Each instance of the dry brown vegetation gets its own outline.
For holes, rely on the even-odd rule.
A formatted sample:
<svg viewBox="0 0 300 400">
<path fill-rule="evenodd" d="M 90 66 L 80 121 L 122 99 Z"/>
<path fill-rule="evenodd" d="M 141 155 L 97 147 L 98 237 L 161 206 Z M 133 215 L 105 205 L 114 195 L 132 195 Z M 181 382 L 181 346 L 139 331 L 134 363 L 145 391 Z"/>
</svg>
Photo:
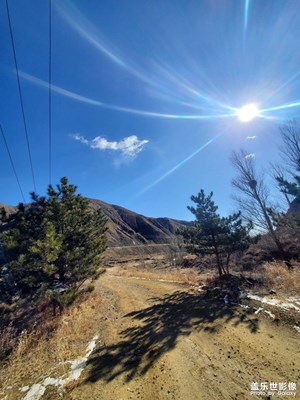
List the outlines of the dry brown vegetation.
<svg viewBox="0 0 300 400">
<path fill-rule="evenodd" d="M 266 263 L 256 268 L 249 275 L 255 280 L 261 283 L 262 286 L 269 290 L 273 289 L 277 291 L 282 294 L 287 294 L 300 295 L 300 266 L 299 262 L 292 262 L 293 269 L 289 271 L 284 262 L 279 261 L 275 261 Z"/>
<path fill-rule="evenodd" d="M 117 269 L 117 274 L 121 276 L 144 279 L 159 279 L 171 282 L 200 286 L 210 284 L 218 278 L 214 268 L 204 268 L 201 263 L 201 269 L 198 265 L 200 260 L 195 260 L 196 267 L 182 268 L 169 266 L 169 268 L 153 268 L 153 267 L 136 263 L 132 264 L 128 263 Z M 283 261 L 274 261 L 272 262 L 267 262 L 249 271 L 241 271 L 239 267 L 232 267 L 232 274 L 239 276 L 242 274 L 245 278 L 249 278 L 258 285 L 260 289 L 274 290 L 283 295 L 300 295 L 300 263 L 295 261 L 292 263 L 293 269 L 289 270 Z"/>
<path fill-rule="evenodd" d="M 178 283 L 193 285 L 205 285 L 207 281 L 211 279 L 215 275 L 215 271 L 209 271 L 200 274 L 195 268 L 175 268 L 167 270 L 156 269 L 146 268 L 140 269 L 142 268 L 136 267 L 125 266 L 118 270 L 118 275 L 129 277 L 133 277 L 143 279 L 150 279 L 161 280 Z"/>
<path fill-rule="evenodd" d="M 48 323 L 43 324 L 43 328 L 34 328 L 31 332 L 23 331 L 17 338 L 14 333 L 11 327 L 7 327 L 1 332 L 0 346 L 9 347 L 14 346 L 14 350 L 3 365 L 1 370 L 0 393 L 0 399 L 4 394 L 4 389 L 12 386 L 11 395 L 8 399 L 15 399 L 14 394 L 14 390 L 25 385 L 39 382 L 43 377 L 50 376 L 57 377 L 69 371 L 69 364 L 65 361 L 75 359 L 85 353 L 87 344 L 99 329 L 99 321 L 101 314 L 102 299 L 99 293 L 92 293 L 89 297 L 80 303 L 74 305 L 64 312 L 63 316 L 49 319 Z"/>
</svg>

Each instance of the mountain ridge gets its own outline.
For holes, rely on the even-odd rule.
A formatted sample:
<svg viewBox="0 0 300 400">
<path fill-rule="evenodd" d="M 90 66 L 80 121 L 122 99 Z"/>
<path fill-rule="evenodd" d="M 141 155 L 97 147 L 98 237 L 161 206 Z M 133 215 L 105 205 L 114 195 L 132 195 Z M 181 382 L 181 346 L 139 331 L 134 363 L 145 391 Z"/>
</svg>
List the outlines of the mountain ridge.
<svg viewBox="0 0 300 400">
<path fill-rule="evenodd" d="M 178 243 L 178 239 L 176 232 L 179 228 L 189 225 L 189 222 L 174 219 L 166 217 L 161 217 L 157 218 L 144 216 L 121 206 L 110 204 L 100 200 L 87 198 L 92 210 L 96 210 L 100 209 L 107 218 L 107 222 L 108 230 L 107 234 L 108 244 L 108 255 L 113 256 L 140 255 L 152 253 L 158 253 L 175 252 L 179 250 Z M 0 208 L 4 207 L 8 214 L 12 213 L 16 210 L 17 206 L 10 206 L 0 203 Z"/>
</svg>

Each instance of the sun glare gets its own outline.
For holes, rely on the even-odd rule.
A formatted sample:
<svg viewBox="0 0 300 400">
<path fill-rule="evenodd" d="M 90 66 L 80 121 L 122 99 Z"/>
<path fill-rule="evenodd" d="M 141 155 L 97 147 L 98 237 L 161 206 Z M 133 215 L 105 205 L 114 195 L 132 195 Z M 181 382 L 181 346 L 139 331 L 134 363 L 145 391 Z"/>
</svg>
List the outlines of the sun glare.
<svg viewBox="0 0 300 400">
<path fill-rule="evenodd" d="M 248 122 L 250 121 L 259 115 L 259 111 L 256 105 L 254 104 L 248 104 L 244 106 L 237 110 L 237 115 L 240 121 L 244 122 Z"/>
</svg>

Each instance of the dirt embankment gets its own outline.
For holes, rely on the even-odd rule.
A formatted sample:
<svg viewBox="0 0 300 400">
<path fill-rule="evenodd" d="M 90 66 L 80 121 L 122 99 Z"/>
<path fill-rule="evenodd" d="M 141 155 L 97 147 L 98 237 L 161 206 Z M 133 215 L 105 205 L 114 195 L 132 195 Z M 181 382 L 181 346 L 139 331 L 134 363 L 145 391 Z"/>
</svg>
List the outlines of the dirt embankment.
<svg viewBox="0 0 300 400">
<path fill-rule="evenodd" d="M 116 276 L 109 272 L 100 279 L 96 290 L 104 292 L 107 300 L 99 332 L 100 339 L 96 351 L 91 355 L 80 384 L 64 397 L 70 400 L 100 399 L 111 400 L 155 400 L 170 399 L 198 400 L 254 399 L 249 390 L 251 382 L 294 382 L 300 384 L 299 357 L 299 333 L 291 328 L 274 322 L 263 314 L 256 314 L 250 309 L 229 306 L 220 301 L 209 299 L 183 285 L 150 280 L 129 278 Z M 279 396 L 273 398 L 285 398 Z"/>
</svg>

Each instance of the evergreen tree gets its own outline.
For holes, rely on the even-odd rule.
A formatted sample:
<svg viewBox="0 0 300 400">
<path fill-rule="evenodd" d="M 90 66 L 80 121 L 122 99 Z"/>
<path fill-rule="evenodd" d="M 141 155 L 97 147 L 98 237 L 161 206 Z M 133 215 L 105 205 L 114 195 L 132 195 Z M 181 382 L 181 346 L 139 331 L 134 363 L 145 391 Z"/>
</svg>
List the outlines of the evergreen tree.
<svg viewBox="0 0 300 400">
<path fill-rule="evenodd" d="M 300 203 L 300 176 L 294 175 L 294 181 L 289 181 L 278 176 L 276 179 L 279 187 L 283 194 L 290 196 L 293 200 L 291 201 L 289 209 L 287 213 L 281 212 L 276 212 L 269 210 L 275 225 L 279 228 L 288 228 L 294 236 L 299 238 L 300 224 L 300 217 L 299 213 Z"/>
<path fill-rule="evenodd" d="M 56 190 L 50 184 L 48 188 L 47 197 L 40 197 L 34 193 L 30 194 L 33 201 L 26 209 L 21 203 L 16 213 L 8 218 L 8 227 L 3 234 L 4 250 L 6 265 L 11 272 L 22 295 L 30 295 L 37 298 L 46 293 L 50 296 L 64 292 L 61 296 L 72 298 L 76 296 L 86 281 L 95 279 L 99 276 L 101 263 L 100 255 L 106 249 L 106 220 L 100 209 L 94 212 L 89 208 L 88 200 L 76 193 L 76 186 L 69 184 L 67 178 L 62 178 Z"/>
<path fill-rule="evenodd" d="M 289 181 L 280 177 L 276 178 L 280 186 L 282 192 L 284 193 L 292 196 L 296 202 L 300 203 L 300 175 L 294 175 L 294 179 L 293 181 Z"/>
<path fill-rule="evenodd" d="M 177 232 L 183 237 L 185 246 L 188 252 L 195 254 L 206 255 L 215 255 L 216 265 L 219 275 L 229 272 L 230 257 L 236 250 L 243 250 L 249 246 L 250 241 L 249 232 L 252 227 L 250 223 L 244 226 L 239 212 L 226 217 L 222 217 L 217 213 L 218 207 L 212 199 L 213 191 L 207 197 L 202 189 L 197 196 L 192 196 L 191 199 L 196 205 L 196 207 L 188 206 L 188 208 L 196 218 L 191 227 L 185 227 Z"/>
</svg>

